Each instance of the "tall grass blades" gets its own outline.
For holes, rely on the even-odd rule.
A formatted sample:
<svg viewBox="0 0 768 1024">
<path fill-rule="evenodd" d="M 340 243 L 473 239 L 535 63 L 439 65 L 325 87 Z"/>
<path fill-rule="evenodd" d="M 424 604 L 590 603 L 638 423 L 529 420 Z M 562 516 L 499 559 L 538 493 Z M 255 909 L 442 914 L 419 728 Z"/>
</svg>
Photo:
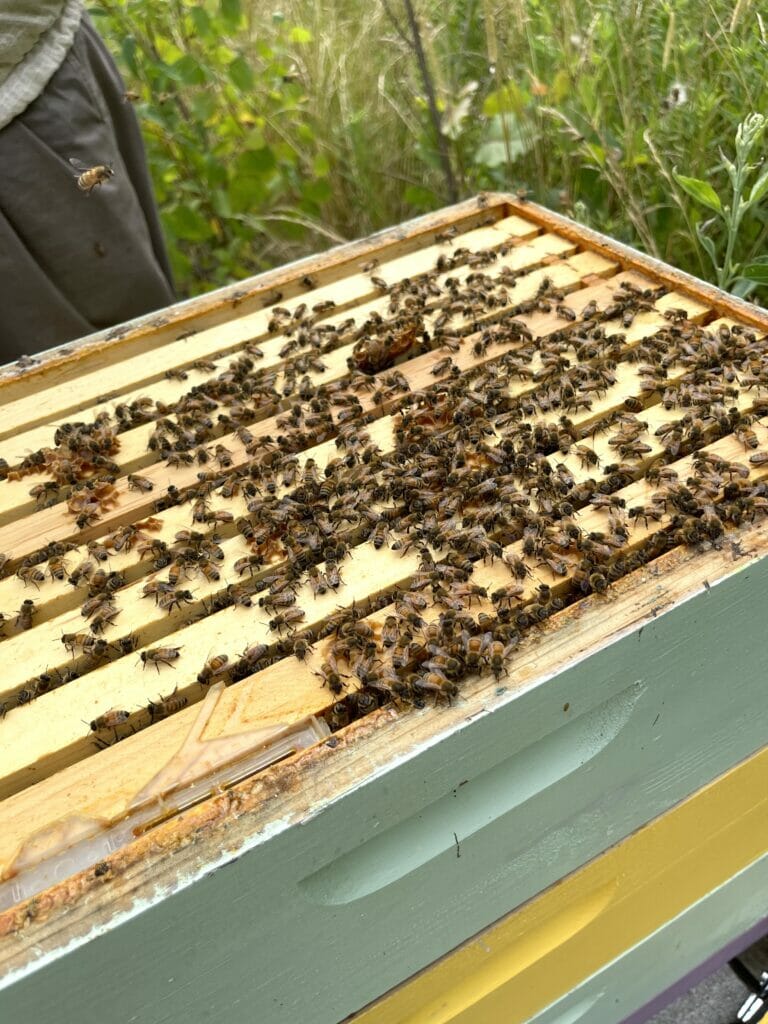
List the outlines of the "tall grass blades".
<svg viewBox="0 0 768 1024">
<path fill-rule="evenodd" d="M 258 0 L 99 0 L 91 7 L 136 99 L 176 273 L 184 292 L 193 293 L 347 238 L 356 237 L 486 188 L 525 189 L 531 197 L 687 270 L 756 299 L 767 296 L 763 253 L 768 213 L 762 168 L 765 133 L 756 134 L 747 155 L 740 157 L 755 114 L 768 113 L 768 37 L 759 4 L 746 0 L 523 0 L 284 0 L 280 5 Z M 720 211 L 702 201 L 704 184 L 720 200 Z"/>
</svg>

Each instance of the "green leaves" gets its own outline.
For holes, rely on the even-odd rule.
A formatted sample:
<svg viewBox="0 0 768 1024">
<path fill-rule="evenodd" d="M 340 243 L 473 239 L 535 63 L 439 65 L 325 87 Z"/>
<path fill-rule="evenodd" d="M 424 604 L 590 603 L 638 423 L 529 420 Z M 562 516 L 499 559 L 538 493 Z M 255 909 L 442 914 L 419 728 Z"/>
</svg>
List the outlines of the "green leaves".
<svg viewBox="0 0 768 1024">
<path fill-rule="evenodd" d="M 761 257 L 753 262 L 749 263 L 742 267 L 740 272 L 742 277 L 761 285 L 768 285 L 768 257 Z"/>
<path fill-rule="evenodd" d="M 140 119 L 173 268 L 182 292 L 192 294 L 265 265 L 265 254 L 275 251 L 275 239 L 289 238 L 292 245 L 307 238 L 307 223 L 322 222 L 324 205 L 332 199 L 330 152 L 320 148 L 307 108 L 305 90 L 295 73 L 296 50 L 313 45 L 313 35 L 305 26 L 275 16 L 268 30 L 246 35 L 246 7 L 242 0 L 207 0 L 158 4 L 156 0 L 111 0 L 100 6 L 100 27 L 128 79 L 128 88 L 140 93 L 144 102 L 134 108 Z"/>
<path fill-rule="evenodd" d="M 179 205 L 164 212 L 163 220 L 166 227 L 175 237 L 183 241 L 200 242 L 211 238 L 211 227 L 201 214 L 190 206 L 184 205 Z"/>
<path fill-rule="evenodd" d="M 234 59 L 229 65 L 228 72 L 230 80 L 239 91 L 246 92 L 252 89 L 254 85 L 254 77 L 252 69 L 244 57 L 240 56 Z"/>
<path fill-rule="evenodd" d="M 476 162 L 489 168 L 495 168 L 513 162 L 526 153 L 531 145 L 531 137 L 524 134 L 521 121 L 512 113 L 494 115 L 489 121 L 486 140 L 477 150 L 474 157 Z"/>
<path fill-rule="evenodd" d="M 768 192 L 768 167 L 753 185 L 751 189 L 748 202 L 750 206 L 758 204 Z"/>
<path fill-rule="evenodd" d="M 462 197 L 484 189 L 513 190 L 525 184 L 542 203 L 744 294 L 768 295 L 763 253 L 768 251 L 768 161 L 760 163 L 768 139 L 766 119 L 743 111 L 768 109 L 763 44 L 750 18 L 722 35 L 715 10 L 730 24 L 726 0 L 686 0 L 691 17 L 678 17 L 673 47 L 665 54 L 670 3 L 645 5 L 642 19 L 622 0 L 584 0 L 575 19 L 562 5 L 522 0 L 511 16 L 501 3 L 419 1 L 423 27 L 430 26 L 428 51 L 446 143 Z M 241 0 L 88 0 L 103 36 L 125 75 L 127 88 L 142 98 L 133 108 L 139 117 L 178 282 L 186 293 L 295 257 L 337 235 L 355 237 L 446 203 L 445 178 L 417 63 L 378 3 L 352 0 L 269 5 Z M 685 85 L 672 105 L 667 101 L 674 80 Z"/>
<path fill-rule="evenodd" d="M 722 213 L 722 205 L 719 197 L 712 187 L 712 186 L 703 180 L 678 174 L 676 170 L 673 173 L 675 179 L 684 191 L 697 201 L 711 210 L 719 214 Z"/>
<path fill-rule="evenodd" d="M 709 257 L 713 267 L 717 270 L 717 255 L 714 242 L 705 232 L 707 225 L 700 222 L 695 222 L 695 229 L 697 237 L 702 247 Z"/>
<path fill-rule="evenodd" d="M 232 29 L 237 28 L 240 22 L 242 16 L 242 12 L 240 0 L 220 0 L 220 11 L 222 18 L 228 25 Z"/>
<path fill-rule="evenodd" d="M 300 45 L 304 45 L 310 43 L 312 40 L 312 33 L 306 28 L 298 25 L 292 27 L 290 31 L 289 36 L 291 42 Z"/>
</svg>

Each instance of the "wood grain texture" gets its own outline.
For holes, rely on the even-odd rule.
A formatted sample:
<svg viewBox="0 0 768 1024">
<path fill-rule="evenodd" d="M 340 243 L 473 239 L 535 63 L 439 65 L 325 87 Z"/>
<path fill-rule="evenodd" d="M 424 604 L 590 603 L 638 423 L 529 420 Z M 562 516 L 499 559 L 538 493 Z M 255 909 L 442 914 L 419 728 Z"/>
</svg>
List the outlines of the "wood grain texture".
<svg viewBox="0 0 768 1024">
<path fill-rule="evenodd" d="M 9 364 L 0 371 L 0 387 L 4 401 L 13 401 L 34 391 L 41 391 L 95 369 L 110 367 L 117 356 L 127 358 L 179 339 L 180 334 L 192 329 L 198 331 L 223 323 L 231 317 L 233 311 L 250 312 L 275 300 L 274 295 L 279 291 L 283 299 L 293 298 L 308 291 L 302 280 L 308 275 L 318 284 L 326 284 L 346 276 L 373 255 L 385 258 L 412 252 L 433 241 L 435 234 L 450 226 L 468 230 L 507 215 L 507 198 L 498 195 L 481 207 L 474 199 L 425 215 L 358 240 L 304 258 L 162 310 L 157 311 L 40 354 L 31 362 Z M 532 220 L 522 217 L 527 230 Z"/>
<path fill-rule="evenodd" d="M 568 290 L 573 290 L 585 276 L 595 274 L 608 275 L 617 265 L 586 253 L 567 259 L 574 247 L 553 236 L 543 236 L 513 249 L 509 255 L 500 260 L 499 265 L 522 271 L 541 266 L 542 260 L 556 251 L 563 257 L 544 271 L 525 274 L 512 296 L 516 301 L 525 300 L 539 285 L 543 276 L 548 275 Z M 7 480 L 0 485 L 0 524 L 35 511 L 36 504 L 29 494 L 30 486 L 47 478 L 45 474 L 27 474 L 20 480 Z M 148 423 L 121 433 L 116 461 L 126 472 L 157 461 L 157 456 L 147 448 L 155 423 Z M 55 428 L 47 424 L 28 432 L 15 432 L 6 450 L 0 444 L 0 452 L 12 466 L 17 464 L 21 455 L 45 445 L 53 446 Z M 310 370 L 308 376 L 314 384 L 328 384 L 349 375 L 348 361 L 354 346 L 351 340 L 323 357 L 323 370 Z M 176 399 L 189 390 L 191 383 L 164 381 L 160 384 L 119 395 L 122 402 L 142 397 L 165 401 Z M 283 367 L 288 361 L 279 354 L 287 338 L 280 334 L 263 345 L 264 359 L 259 361 L 259 370 Z M 369 315 L 385 312 L 388 300 L 379 298 L 356 308 L 357 323 L 364 323 Z M 458 318 L 455 324 L 457 332 L 462 332 L 475 323 L 494 319 L 503 313 L 503 308 L 484 315 Z M 87 401 L 76 413 L 94 417 L 105 408 L 114 409 L 113 401 L 89 407 Z M 119 363 L 113 372 L 116 379 L 129 379 L 126 363 Z M 348 311 L 328 318 L 326 323 L 339 324 L 348 320 Z M 144 356 L 138 362 L 143 371 L 147 371 L 152 357 Z M 215 375 L 226 368 L 226 363 L 206 375 Z M 437 316 L 426 313 L 425 327 Z M 84 381 L 82 393 L 78 381 L 75 394 L 86 393 Z M 41 405 L 36 399 L 30 404 L 39 410 Z M 455 276 L 462 281 L 467 273 L 459 273 Z M 270 428 L 274 429 L 275 416 L 271 416 Z M 104 374 L 95 375 L 103 382 Z M 197 371 L 192 371 L 197 384 Z M 282 404 L 287 407 L 291 403 L 287 400 Z"/>
<path fill-rule="evenodd" d="M 234 1023 L 255 1012 L 272 1020 L 336 1021 L 484 926 L 501 909 L 511 909 L 764 743 L 765 720 L 753 707 L 765 667 L 748 639 L 756 630 L 760 587 L 765 585 L 765 525 L 732 532 L 719 552 L 674 552 L 619 583 L 608 596 L 584 599 L 526 637 L 509 679 L 472 679 L 456 705 L 428 713 L 383 709 L 319 747 L 211 799 L 111 856 L 104 871 L 87 871 L 0 917 L 0 963 L 17 981 L 2 1008 L 22 1008 L 31 990 L 22 977 L 38 953 L 54 958 L 42 972 L 41 1004 L 50 1006 L 53 990 L 68 994 L 79 1024 L 93 1018 L 82 993 L 95 966 L 117 978 L 115 996 L 132 1020 L 198 1020 L 222 1012 Z M 142 783 L 171 757 L 197 712 L 194 706 L 86 760 L 86 730 L 69 697 L 77 691 L 82 718 L 130 700 L 132 709 L 170 690 L 177 677 L 189 683 L 205 656 L 242 643 L 243 627 L 231 608 L 192 626 L 158 614 L 138 597 L 144 568 L 127 555 L 123 565 L 137 582 L 127 596 L 124 623 L 148 641 L 185 642 L 178 672 L 156 675 L 125 658 L 11 713 L 2 728 L 12 750 L 0 749 L 5 798 L 0 807 L 0 863 L 7 872 L 31 831 L 76 814 L 106 822 L 120 816 Z M 582 303 L 589 294 L 608 296 L 621 277 L 665 282 L 675 290 L 656 306 L 686 305 L 698 321 L 768 324 L 766 316 L 603 238 L 508 197 L 491 197 L 492 215 L 519 230 L 520 243 L 503 258 L 528 268 L 521 293 L 550 276 Z M 93 412 L 94 387 L 80 400 L 68 381 L 99 368 L 116 352 L 133 361 L 141 378 L 115 375 L 116 386 L 172 396 L 176 384 L 157 379 L 171 349 L 158 349 L 158 361 L 140 360 L 154 343 L 168 339 L 187 354 L 197 342 L 223 352 L 242 343 L 244 325 L 262 330 L 275 278 L 268 275 L 244 296 L 222 295 L 197 308 L 199 333 L 179 342 L 172 333 L 194 316 L 174 309 L 126 332 L 126 339 L 87 344 L 70 363 L 52 361 L 16 382 L 0 383 L 10 410 L 37 423 L 24 436 L 36 444 L 60 413 L 40 413 L 38 395 L 55 384 L 61 405 Z M 324 709 L 331 698 L 313 675 L 321 649 L 306 664 L 283 662 L 227 690 L 209 729 L 219 737 Z M 0 488 L 0 547 L 18 559 L 41 542 L 75 535 L 56 508 L 17 520 L 30 504 L 21 487 Z M 3 686 L 17 685 L 39 652 L 38 638 L 77 622 L 75 602 L 43 585 L 41 627 L 4 641 L 11 669 Z M 344 294 L 343 313 L 374 308 L 358 268 L 367 242 L 316 262 L 311 296 Z M 371 559 L 356 547 L 345 573 L 344 599 L 364 597 L 408 578 L 410 559 Z M 417 273 L 442 215 L 383 236 L 381 254 L 403 273 Z M 616 384 L 599 397 L 583 422 L 609 412 L 641 385 L 630 363 L 619 363 Z M 149 498 L 124 491 L 117 511 L 76 538 L 79 544 L 147 511 Z M 165 949 L 151 930 L 193 937 L 195 917 L 206 920 L 205 951 L 221 950 L 213 978 L 193 940 Z M 142 430 L 123 437 L 122 472 L 145 464 Z M 432 382 L 429 355 L 402 364 L 413 388 Z M 658 313 L 639 314 L 627 334 L 627 348 L 659 327 Z M 391 443 L 392 409 L 381 407 L 370 430 L 385 448 Z M 729 643 L 738 645 L 741 673 L 726 691 L 722 686 Z M 147 983 L 138 994 L 118 966 L 139 949 L 138 971 Z M 280 274 L 289 305 L 302 299 L 296 267 Z M 312 963 L 314 985 L 298 986 L 286 964 Z M 299 602 L 317 623 L 333 609 L 303 593 Z M 575 513 L 584 529 L 601 529 L 606 514 L 590 508 Z M 642 414 L 651 432 L 668 420 L 655 398 Z M 712 446 L 726 458 L 744 460 L 743 448 L 731 436 Z M 24 593 L 18 580 L 0 580 L 0 607 Z M 620 492 L 628 502 L 647 502 L 652 489 L 643 481 Z M 452 212 L 462 226 L 476 230 L 478 211 L 463 204 Z M 666 523 L 638 525 L 628 545 L 633 548 Z M 331 375 L 344 376 L 348 349 L 329 357 Z M 476 575 L 489 589 L 504 580 L 492 565 Z M 264 972 L 253 978 L 242 966 L 255 949 Z M 247 631 L 249 642 L 269 635 L 254 614 Z M 92 927 L 110 932 L 95 944 L 81 945 Z M 587 469 L 570 455 L 563 461 L 581 478 Z M 149 469 L 163 488 L 172 478 L 166 469 Z M 264 341 L 277 367 L 280 338 Z M 382 925 L 375 937 L 361 931 L 364 919 Z M 595 438 L 596 454 L 612 455 L 605 437 Z M 55 959 L 68 942 L 79 949 L 64 962 Z M 230 317 L 235 300 L 239 325 L 215 326 Z M 457 358 L 462 370 L 472 362 L 465 346 Z M 745 411 L 757 397 L 742 393 L 737 400 Z M 161 529 L 167 537 L 176 521 L 174 509 Z M 233 536 L 224 542 L 233 555 L 241 542 Z M 230 438 L 237 466 L 247 461 Z M 595 798 L 594 780 L 604 780 L 607 788 Z M 535 314 L 539 334 L 547 315 Z M 233 872 L 211 872 L 226 862 Z"/>
<path fill-rule="evenodd" d="M 21 481 L 8 481 L 0 486 L 0 522 L 8 524 L 0 527 L 0 551 L 12 552 L 14 558 L 20 558 L 39 547 L 41 535 L 48 540 L 87 539 L 101 535 L 109 530 L 150 513 L 155 499 L 151 494 L 130 491 L 124 478 L 119 478 L 117 485 L 117 507 L 93 526 L 80 530 L 76 528 L 73 516 L 67 514 L 60 504 L 32 513 L 36 506 L 29 494 L 30 475 Z M 599 256 L 583 253 L 562 260 L 521 277 L 515 290 L 516 302 L 532 298 L 545 276 L 566 291 L 574 292 L 586 277 L 610 274 L 616 267 Z M 196 483 L 199 466 L 171 469 L 164 463 L 155 462 L 143 475 L 164 491 L 170 483 L 182 488 Z M 427 353 L 410 360 L 406 371 L 412 388 L 418 388 L 433 382 L 430 369 L 435 356 Z M 323 373 L 323 383 L 346 377 L 348 350 L 339 348 L 325 357 L 326 369 Z M 250 461 L 243 444 L 234 434 L 222 436 L 219 440 L 233 455 L 232 470 L 241 468 Z M 261 421 L 260 430 L 265 433 L 276 429 L 276 416 Z M 502 310 L 495 310 L 486 317 L 467 318 L 465 326 L 485 319 L 492 320 L 501 315 Z M 606 294 L 606 285 L 593 285 L 602 294 Z M 490 353 L 481 360 L 474 360 L 477 365 L 492 358 Z"/>
<path fill-rule="evenodd" d="M 7 795 L 33 783 L 92 751 L 90 738 L 82 725 L 112 706 L 134 712 L 153 699 L 146 672 L 137 672 L 137 663 L 128 658 L 109 664 L 9 715 L 5 727 L 9 740 L 6 752 L 0 751 L 0 791 Z M 205 660 L 213 654 L 227 653 L 232 662 L 247 644 L 274 642 L 264 614 L 256 620 L 244 609 L 234 606 L 163 637 L 163 645 L 182 648 L 173 673 L 174 685 L 191 701 L 201 696 L 195 678 Z M 255 692 L 251 693 L 243 680 L 236 689 L 248 704 L 255 719 L 268 723 L 289 721 L 324 710 L 331 701 L 314 674 L 327 656 L 325 643 L 303 662 L 282 661 L 254 680 Z M 364 546 L 352 549 L 345 571 L 344 601 L 349 605 L 406 582 L 418 566 L 416 554 L 404 558 L 387 551 L 374 555 Z M 334 592 L 315 599 L 306 583 L 297 593 L 297 604 L 307 610 L 306 626 L 314 628 L 336 609 L 339 599 Z M 508 574 L 504 565 L 478 566 L 473 579 L 490 592 L 507 582 Z M 643 479 L 617 492 L 628 506 L 645 503 L 653 489 Z M 636 547 L 667 525 L 670 515 L 659 521 L 636 526 L 628 547 Z M 604 528 L 606 512 L 587 508 L 574 517 L 585 530 Z M 24 648 L 35 645 L 35 630 L 11 640 L 22 674 L 27 661 L 19 655 Z M 715 443 L 710 450 L 730 459 L 738 458 L 741 446 L 731 437 Z M 141 638 L 147 647 L 160 637 L 155 628 L 168 621 L 164 613 L 156 613 L 152 624 L 145 613 L 146 635 Z M 77 625 L 77 612 L 52 623 L 52 631 L 68 632 Z M 647 410 L 652 424 L 665 419 L 659 406 Z M 577 479 L 586 477 L 591 470 L 576 462 L 572 470 Z M 683 479 L 690 470 L 691 459 L 682 459 L 677 467 Z M 532 598 L 538 580 L 527 583 L 525 596 Z M 370 618 L 379 626 L 389 609 L 385 609 Z M 507 549 L 522 556 L 522 544 L 518 541 Z M 567 579 L 553 580 L 554 588 L 565 588 Z M 126 623 L 129 632 L 138 627 L 135 619 Z M 21 683 L 9 674 L 8 687 Z M 551 456 L 553 467 L 563 457 Z M 761 470 L 755 467 L 753 476 L 760 479 Z M 179 609 L 176 619 L 184 617 L 184 609 Z"/>
<path fill-rule="evenodd" d="M 196 359 L 212 359 L 233 352 L 245 342 L 275 337 L 268 327 L 275 306 L 285 304 L 281 301 L 254 312 L 233 317 L 217 326 L 200 331 L 147 353 L 121 360 L 106 368 L 100 368 L 46 389 L 44 404 L 34 394 L 0 406 L 0 439 L 14 436 L 9 446 L 0 446 L 0 454 L 8 460 L 12 448 L 16 451 L 52 443 L 52 431 L 28 433 L 25 428 L 62 419 L 65 415 L 89 409 L 94 415 L 119 398 L 127 402 L 144 394 L 166 402 L 174 401 L 189 389 L 182 382 L 163 381 L 165 371 L 188 368 Z M 385 309 L 387 302 L 372 283 L 370 275 L 358 272 L 307 293 L 313 304 L 333 299 L 335 306 L 332 318 L 320 318 L 331 323 L 346 319 L 353 308 L 363 320 L 372 312 Z M 514 217 L 456 237 L 456 244 L 474 251 L 483 248 L 495 249 L 507 243 L 532 237 L 536 229 Z M 438 257 L 451 251 L 446 245 L 436 244 L 382 263 L 375 271 L 390 283 L 425 273 L 433 268 Z M 513 252 L 510 265 L 525 265 L 527 251 L 532 265 L 541 257 L 575 251 L 575 244 L 550 234 L 522 250 L 519 256 Z M 280 335 L 265 347 L 261 368 L 276 366 L 283 362 L 277 353 L 287 338 Z M 288 309 L 297 306 L 299 302 L 288 302 Z M 450 273 L 466 276 L 461 270 Z M 100 402 L 98 396 L 110 396 Z"/>
<path fill-rule="evenodd" d="M 728 550 L 698 555 L 680 550 L 664 557 L 649 577 L 622 580 L 607 623 L 605 602 L 592 600 L 524 654 L 526 666 L 503 691 L 480 680 L 461 703 L 436 715 L 414 713 L 392 720 L 385 712 L 348 730 L 334 750 L 324 746 L 202 805 L 109 859 L 110 870 L 96 879 L 91 871 L 2 918 L 3 928 L 25 928 L 24 944 L 3 943 L 4 969 L 22 968 L 31 943 L 40 953 L 74 940 L 77 950 L 3 993 L 0 1009 L 18 1011 L 33 997 L 43 1009 L 57 997 L 80 1024 L 100 1020 L 86 983 L 96 969 L 115 978 L 114 998 L 139 1023 L 156 1022 L 158 1006 L 173 1020 L 201 1021 L 215 1008 L 234 1024 L 260 1013 L 276 1023 L 301 1018 L 332 1024 L 449 949 L 708 781 L 761 744 L 767 721 L 754 702 L 765 667 L 753 658 L 727 693 L 721 683 L 730 644 L 741 644 L 760 619 L 755 597 L 765 585 L 766 527 L 753 527 L 740 535 L 742 557 Z M 344 890 L 345 879 L 368 876 L 358 853 L 379 835 L 381 820 L 406 837 L 433 805 L 448 815 L 424 864 L 389 859 L 393 877 L 365 897 Z M 483 815 L 483 792 L 529 778 L 537 796 L 520 790 L 506 813 L 465 834 L 460 825 Z M 569 760 L 574 767 L 551 788 L 538 789 L 537 751 Z M 127 912 L 120 926 L 95 943 L 81 944 L 86 933 Z M 317 973 L 298 984 L 288 967 L 298 959 L 312 963 Z M 213 947 L 220 952 L 214 977 L 203 969 Z M 262 971 L 242 970 L 256 953 Z M 706 592 L 701 580 L 729 577 Z M 148 896 L 153 908 L 135 917 L 130 908 L 144 906 Z M 595 793 L 596 778 L 612 781 L 608 790 Z M 373 914 L 383 923 L 375 932 L 364 924 Z M 458 826 L 462 857 L 457 859 L 453 831 Z M 564 670 L 562 654 L 576 659 Z M 378 971 L 365 970 L 374 955 Z"/>
<path fill-rule="evenodd" d="M 62 633 L 75 631 L 83 625 L 74 611 L 81 598 L 76 591 L 49 585 L 54 581 L 48 580 L 40 585 L 36 599 L 38 610 L 37 625 L 34 634 L 19 632 L 5 649 L 10 660 L 17 663 L 0 684 L 0 700 L 34 673 L 35 663 L 30 658 L 36 642 L 54 649 Z M 196 606 L 179 608 L 171 617 L 155 609 L 142 598 L 144 581 L 122 591 L 120 624 L 106 632 L 112 639 L 139 631 L 150 622 L 179 622 L 196 611 Z M 634 364 L 620 363 L 616 371 L 617 382 L 587 410 L 580 410 L 571 417 L 576 426 L 588 426 L 595 420 L 621 407 L 627 396 L 639 394 L 639 374 Z M 627 353 L 643 339 L 651 337 L 667 322 L 659 314 L 643 313 L 624 335 Z M 15 576 L 0 582 L 0 605 L 18 607 L 30 588 Z M 385 453 L 394 448 L 394 416 L 386 415 L 372 424 L 371 436 Z M 300 459 L 313 458 L 321 471 L 337 452 L 334 442 L 329 441 L 301 453 Z M 172 539 L 174 531 L 188 525 L 181 509 L 170 509 L 161 516 L 164 528 L 156 535 Z M 224 589 L 228 583 L 237 581 L 237 576 L 216 582 L 199 581 L 195 589 L 195 597 L 199 603 Z M 221 547 L 227 554 L 226 565 L 249 552 L 240 535 L 222 541 Z M 237 495 L 225 505 L 235 516 L 247 514 L 246 501 L 242 495 Z M 511 396 L 520 397 L 535 391 L 535 383 L 523 381 L 508 389 Z M 139 555 L 116 557 L 117 565 L 110 557 L 109 568 L 130 569 Z M 670 306 L 685 302 L 685 298 L 671 293 L 658 302 L 660 314 Z M 459 353 L 457 363 L 460 367 L 476 365 L 480 362 L 470 354 Z M 672 414 L 652 407 L 652 425 L 670 418 Z M 50 604 L 57 612 L 65 603 L 73 612 L 60 615 L 48 623 Z M 695 304 L 689 312 L 694 322 L 705 314 Z M 70 563 L 75 564 L 87 554 L 84 548 L 70 556 Z M 667 376 L 672 384 L 684 371 L 671 368 Z M 280 568 L 283 563 L 277 560 L 255 577 Z M 582 468 L 573 457 L 571 463 L 577 477 L 582 475 Z M 596 288 L 584 289 L 582 295 L 595 297 Z M 531 371 L 538 370 L 540 361 L 533 359 Z M 608 448 L 603 437 L 601 450 L 604 455 Z M 530 418 L 531 424 L 545 418 L 540 416 Z M 158 636 L 173 630 L 166 628 L 154 634 Z M 58 667 L 59 663 L 49 662 L 48 668 Z M 613 326 L 609 322 L 606 333 L 611 333 Z M 348 533 L 354 544 L 354 530 Z"/>
</svg>

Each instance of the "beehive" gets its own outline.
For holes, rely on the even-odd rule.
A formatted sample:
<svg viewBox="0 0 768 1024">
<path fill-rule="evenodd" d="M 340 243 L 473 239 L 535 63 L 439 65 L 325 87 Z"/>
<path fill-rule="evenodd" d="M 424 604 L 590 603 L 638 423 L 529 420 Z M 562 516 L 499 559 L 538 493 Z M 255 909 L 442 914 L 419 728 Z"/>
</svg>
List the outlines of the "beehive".
<svg viewBox="0 0 768 1024">
<path fill-rule="evenodd" d="M 606 751 L 643 704 L 652 642 L 618 668 L 590 668 L 577 690 L 562 671 L 684 604 L 694 594 L 723 594 L 763 553 L 768 466 L 766 314 L 534 206 L 506 196 L 485 196 L 380 235 L 177 307 L 7 371 L 1 382 L 0 453 L 9 469 L 0 489 L 0 548 L 7 556 L 0 592 L 5 618 L 5 669 L 0 687 L 0 900 L 7 972 L 30 970 L 36 948 L 55 953 L 82 942 L 90 930 L 179 888 L 283 825 L 309 818 L 406 759 L 430 793 L 438 783 L 429 759 L 455 735 L 470 744 L 446 794 L 551 732 L 532 758 L 530 793 L 541 792 Z M 374 845 L 359 864 L 340 840 L 338 876 L 308 871 L 302 889 L 316 905 L 332 907 L 369 896 L 442 855 L 461 860 L 486 811 L 476 806 L 455 830 L 433 809 L 437 839 L 415 826 L 397 842 Z M 656 797 L 641 800 L 608 834 L 618 839 L 761 745 L 759 718 L 718 746 L 711 736 L 681 737 L 679 716 L 664 742 L 699 760 Z M 406 976 L 401 968 L 344 993 L 335 1019 L 325 1007 L 313 1020 L 339 1019 Z M 490 921 L 485 910 L 431 947 L 409 974 Z M 741 715 L 752 697 L 750 673 L 743 673 L 742 693 L 692 717 L 711 724 L 711 713 Z M 681 654 L 691 665 L 718 640 L 713 632 L 683 637 Z M 557 729 L 521 699 L 536 693 L 557 704 Z M 529 797 L 505 803 L 503 792 L 518 785 L 516 768 L 497 782 L 504 815 Z M 603 848 L 592 829 L 590 843 L 574 845 L 572 868 Z M 686 691 L 690 708 L 710 698 L 713 681 Z M 633 747 L 637 784 L 647 783 L 653 768 Z M 487 717 L 496 739 L 472 739 L 473 727 Z"/>
</svg>

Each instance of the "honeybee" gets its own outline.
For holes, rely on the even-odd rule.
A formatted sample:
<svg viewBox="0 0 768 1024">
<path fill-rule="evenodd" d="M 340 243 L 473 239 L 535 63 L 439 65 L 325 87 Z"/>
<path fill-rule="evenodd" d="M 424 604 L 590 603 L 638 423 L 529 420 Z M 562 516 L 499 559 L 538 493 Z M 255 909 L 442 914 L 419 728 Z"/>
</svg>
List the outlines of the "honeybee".
<svg viewBox="0 0 768 1024">
<path fill-rule="evenodd" d="M 25 586 L 31 583 L 38 589 L 40 583 L 44 582 L 45 578 L 45 573 L 36 565 L 27 565 L 22 562 L 16 573 L 17 577 L 23 581 Z"/>
<path fill-rule="evenodd" d="M 150 716 L 152 723 L 165 718 L 173 714 L 187 706 L 188 702 L 188 697 L 181 695 L 177 695 L 177 687 L 172 693 L 165 697 L 160 696 L 157 702 L 149 701 L 146 709 Z"/>
<path fill-rule="evenodd" d="M 69 162 L 78 172 L 75 176 L 78 188 L 86 193 L 90 195 L 95 188 L 102 185 L 111 179 L 114 175 L 114 170 L 112 166 L 108 164 L 98 164 L 90 167 L 81 163 L 80 161 L 74 158 L 70 158 Z"/>
<path fill-rule="evenodd" d="M 291 631 L 295 630 L 295 624 L 303 620 L 306 615 L 304 610 L 294 607 L 286 610 L 285 612 L 277 614 L 268 624 L 270 629 L 274 631 L 280 632 L 285 628 Z"/>
<path fill-rule="evenodd" d="M 161 664 L 173 667 L 172 662 L 180 657 L 180 647 L 168 647 L 164 648 L 159 648 L 149 649 L 140 653 L 140 658 L 145 668 L 147 664 L 154 664 L 159 674 Z"/>
<path fill-rule="evenodd" d="M 318 672 L 312 673 L 316 676 L 321 679 L 323 686 L 327 686 L 331 693 L 338 695 L 342 693 L 345 687 L 343 680 L 344 677 L 339 673 L 328 663 L 323 663 Z"/>
<path fill-rule="evenodd" d="M 350 720 L 350 710 L 344 702 L 338 702 L 332 707 L 328 713 L 327 721 L 331 729 L 335 731 L 342 728 L 348 724 Z"/>
<path fill-rule="evenodd" d="M 221 654 L 208 659 L 197 676 L 197 680 L 200 685 L 205 686 L 210 685 L 216 676 L 220 675 L 228 670 L 229 666 L 229 656 L 226 654 Z"/>
<path fill-rule="evenodd" d="M 148 478 L 134 474 L 127 474 L 128 488 L 132 490 L 147 492 L 154 490 L 154 483 Z"/>
<path fill-rule="evenodd" d="M 110 709 L 94 719 L 89 724 L 90 729 L 93 733 L 110 730 L 114 731 L 115 743 L 119 739 L 117 731 L 118 726 L 125 724 L 130 717 L 130 712 L 122 709 Z"/>
<path fill-rule="evenodd" d="M 16 628 L 23 630 L 29 630 L 33 624 L 33 617 L 36 611 L 34 601 L 30 599 L 25 599 L 22 604 L 17 614 L 15 622 Z"/>
</svg>

